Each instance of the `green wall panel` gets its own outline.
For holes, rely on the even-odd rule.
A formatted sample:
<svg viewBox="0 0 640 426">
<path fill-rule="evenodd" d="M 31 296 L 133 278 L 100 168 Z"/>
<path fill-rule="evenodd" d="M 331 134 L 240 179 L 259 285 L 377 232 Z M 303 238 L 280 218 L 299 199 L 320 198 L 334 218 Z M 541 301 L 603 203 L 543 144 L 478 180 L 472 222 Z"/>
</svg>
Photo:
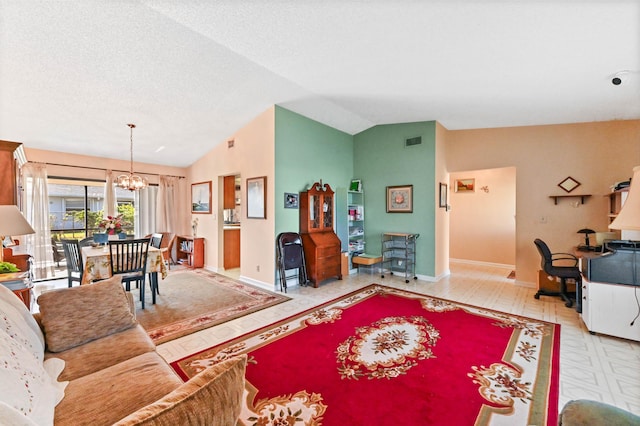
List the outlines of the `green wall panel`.
<svg viewBox="0 0 640 426">
<path fill-rule="evenodd" d="M 275 235 L 284 232 L 299 232 L 299 209 L 284 209 L 284 193 L 298 193 L 307 189 L 316 181 L 322 180 L 330 185 L 334 191 L 342 190 L 345 194 L 353 174 L 353 136 L 283 108 L 275 106 Z M 346 229 L 346 214 L 337 216 L 337 228 Z M 346 211 L 346 205 L 343 209 L 337 204 L 337 211 Z M 336 228 L 339 238 L 344 239 L 340 232 Z M 341 202 L 337 198 L 336 203 Z M 347 203 L 345 198 L 342 202 Z"/>
<path fill-rule="evenodd" d="M 366 253 L 379 254 L 381 250 L 381 236 L 383 232 L 400 232 L 421 234 L 416 243 L 417 256 L 416 265 L 416 274 L 435 276 L 435 196 L 437 183 L 435 181 L 435 121 L 382 125 L 368 129 L 354 136 L 354 177 L 362 179 L 365 193 L 365 223 Z M 386 213 L 386 186 L 413 185 L 413 213 Z M 422 136 L 422 144 L 413 146 L 405 147 L 405 139 Z"/>
</svg>

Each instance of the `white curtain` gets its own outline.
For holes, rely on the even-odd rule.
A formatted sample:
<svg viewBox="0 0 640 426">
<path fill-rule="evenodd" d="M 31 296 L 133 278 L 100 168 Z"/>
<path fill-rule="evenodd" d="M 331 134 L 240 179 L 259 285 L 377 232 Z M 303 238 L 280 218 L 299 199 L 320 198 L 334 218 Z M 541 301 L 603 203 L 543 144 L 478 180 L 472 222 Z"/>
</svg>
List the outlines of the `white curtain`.
<svg viewBox="0 0 640 426">
<path fill-rule="evenodd" d="M 180 182 L 185 180 L 177 177 L 165 176 L 160 176 L 160 182 L 157 197 L 157 210 L 156 223 L 160 231 L 164 232 L 179 233 L 183 233 L 183 227 L 181 223 L 181 218 L 179 206 L 184 205 L 180 203 Z"/>
<path fill-rule="evenodd" d="M 27 252 L 33 256 L 34 260 L 33 275 L 35 279 L 46 279 L 54 276 L 54 266 L 52 250 L 52 242 L 50 229 L 49 212 L 49 202 L 47 180 L 47 172 L 46 165 L 40 164 L 29 163 L 23 166 L 23 181 L 25 186 L 24 199 L 24 213 L 26 218 L 36 233 L 25 237 Z"/>
<path fill-rule="evenodd" d="M 148 187 L 135 192 L 135 229 L 135 235 L 139 238 L 152 233 L 158 232 L 158 228 L 156 225 L 156 200 L 158 191 L 158 187 L 148 186 Z"/>
<path fill-rule="evenodd" d="M 105 177 L 106 182 L 104 189 L 104 217 L 111 216 L 116 216 L 118 211 L 117 208 L 117 199 L 115 187 L 114 182 L 114 175 L 112 170 L 106 170 Z"/>
</svg>

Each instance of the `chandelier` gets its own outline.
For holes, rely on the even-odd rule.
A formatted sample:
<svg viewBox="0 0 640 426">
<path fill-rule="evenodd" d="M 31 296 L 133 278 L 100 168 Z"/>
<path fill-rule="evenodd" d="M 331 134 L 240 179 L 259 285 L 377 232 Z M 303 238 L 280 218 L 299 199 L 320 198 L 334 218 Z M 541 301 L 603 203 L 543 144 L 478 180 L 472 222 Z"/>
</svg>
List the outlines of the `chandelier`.
<svg viewBox="0 0 640 426">
<path fill-rule="evenodd" d="M 147 187 L 148 185 L 147 179 L 134 174 L 133 171 L 133 129 L 136 127 L 135 124 L 126 124 L 130 129 L 130 170 L 128 174 L 123 174 L 117 177 L 116 182 L 116 186 L 132 191 L 139 190 Z"/>
</svg>

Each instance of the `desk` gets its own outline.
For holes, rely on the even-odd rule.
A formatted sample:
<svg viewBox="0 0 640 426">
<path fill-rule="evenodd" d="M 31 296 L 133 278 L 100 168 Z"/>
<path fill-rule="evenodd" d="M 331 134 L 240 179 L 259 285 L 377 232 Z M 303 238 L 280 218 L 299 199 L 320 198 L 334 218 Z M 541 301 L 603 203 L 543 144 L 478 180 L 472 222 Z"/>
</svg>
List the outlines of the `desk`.
<svg viewBox="0 0 640 426">
<path fill-rule="evenodd" d="M 81 247 L 84 269 L 81 284 L 88 284 L 95 280 L 104 279 L 111 277 L 110 255 L 108 248 L 100 247 Z M 146 272 L 151 274 L 157 281 L 157 273 L 161 272 L 163 280 L 167 275 L 167 268 L 161 250 L 157 248 L 149 246 L 147 259 Z"/>
</svg>

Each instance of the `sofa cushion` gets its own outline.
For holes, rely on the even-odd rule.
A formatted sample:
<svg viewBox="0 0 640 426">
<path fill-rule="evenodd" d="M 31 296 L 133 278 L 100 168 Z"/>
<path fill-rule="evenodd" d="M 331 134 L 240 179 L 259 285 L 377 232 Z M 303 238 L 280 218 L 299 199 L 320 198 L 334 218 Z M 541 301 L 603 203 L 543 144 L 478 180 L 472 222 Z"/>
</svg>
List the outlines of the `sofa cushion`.
<svg viewBox="0 0 640 426">
<path fill-rule="evenodd" d="M 91 374 L 79 378 L 70 382 L 66 390 L 64 398 L 55 409 L 55 426 L 71 425 L 75 426 L 84 425 L 100 426 L 105 425 L 110 425 L 141 408 L 158 400 L 171 392 L 183 383 L 166 362 L 155 352 L 148 352 Z"/>
<path fill-rule="evenodd" d="M 40 310 L 40 320 L 43 327 L 47 349 L 52 352 L 60 352 L 81 345 L 85 343 L 132 327 L 137 323 L 130 309 L 126 294 L 121 284 L 121 276 L 115 276 L 106 280 L 91 284 L 45 292 L 37 299 Z"/>
<path fill-rule="evenodd" d="M 192 425 L 235 425 L 240 414 L 244 389 L 244 380 L 247 356 L 243 355 L 229 359 L 210 367 L 196 375 L 187 382 L 160 400 L 139 410 L 118 422 L 115 426 L 140 425 L 155 426 Z"/>
<path fill-rule="evenodd" d="M 59 358 L 65 361 L 66 365 L 64 370 L 58 380 L 73 380 L 119 363 L 147 352 L 155 351 L 155 346 L 145 330 L 140 325 L 133 327 L 61 352 L 54 353 L 46 352 L 44 359 Z"/>
</svg>

